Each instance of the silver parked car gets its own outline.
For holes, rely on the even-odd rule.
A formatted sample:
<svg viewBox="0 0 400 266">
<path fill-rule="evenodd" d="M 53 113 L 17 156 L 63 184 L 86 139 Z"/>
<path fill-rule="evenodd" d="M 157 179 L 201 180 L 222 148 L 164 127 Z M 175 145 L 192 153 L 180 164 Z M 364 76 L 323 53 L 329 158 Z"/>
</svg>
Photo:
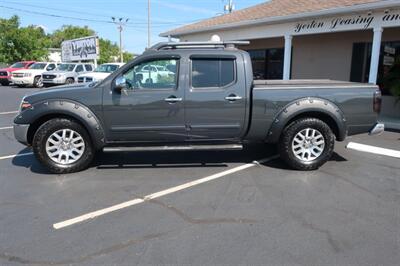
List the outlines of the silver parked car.
<svg viewBox="0 0 400 266">
<path fill-rule="evenodd" d="M 55 70 L 42 73 L 43 82 L 44 86 L 58 85 L 69 84 L 73 84 L 76 80 L 79 75 L 84 73 L 93 71 L 95 65 L 87 63 L 61 63 Z"/>
</svg>

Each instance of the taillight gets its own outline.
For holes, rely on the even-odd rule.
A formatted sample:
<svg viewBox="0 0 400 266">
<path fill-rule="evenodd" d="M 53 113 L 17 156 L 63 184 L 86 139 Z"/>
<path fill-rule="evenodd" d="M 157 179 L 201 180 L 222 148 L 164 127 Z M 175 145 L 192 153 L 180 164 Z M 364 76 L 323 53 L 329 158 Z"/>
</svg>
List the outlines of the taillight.
<svg viewBox="0 0 400 266">
<path fill-rule="evenodd" d="M 382 95 L 380 90 L 379 89 L 374 92 L 373 101 L 373 108 L 374 112 L 379 113 L 380 113 L 382 104 Z"/>
</svg>

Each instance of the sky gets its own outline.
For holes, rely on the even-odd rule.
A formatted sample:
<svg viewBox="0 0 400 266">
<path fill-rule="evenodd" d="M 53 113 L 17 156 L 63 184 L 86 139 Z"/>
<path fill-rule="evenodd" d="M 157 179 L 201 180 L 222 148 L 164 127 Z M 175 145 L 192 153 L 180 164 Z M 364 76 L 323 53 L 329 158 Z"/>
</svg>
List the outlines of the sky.
<svg viewBox="0 0 400 266">
<path fill-rule="evenodd" d="M 123 33 L 123 46 L 126 51 L 139 54 L 143 52 L 147 45 L 147 4 L 148 0 L 0 0 L 0 18 L 9 18 L 13 15 L 17 15 L 20 17 L 22 26 L 33 25 L 40 25 L 49 33 L 59 28 L 63 25 L 69 25 L 88 26 L 96 31 L 97 35 L 117 43 L 119 42 L 119 34 L 117 30 L 117 26 L 111 23 L 111 17 L 129 19 Z M 152 29 L 151 40 L 152 44 L 167 40 L 157 36 L 161 33 L 186 24 L 218 15 L 223 13 L 223 7 L 229 0 L 151 0 L 151 13 Z M 233 0 L 236 8 L 236 10 L 245 8 L 265 1 L 266 0 Z"/>
</svg>

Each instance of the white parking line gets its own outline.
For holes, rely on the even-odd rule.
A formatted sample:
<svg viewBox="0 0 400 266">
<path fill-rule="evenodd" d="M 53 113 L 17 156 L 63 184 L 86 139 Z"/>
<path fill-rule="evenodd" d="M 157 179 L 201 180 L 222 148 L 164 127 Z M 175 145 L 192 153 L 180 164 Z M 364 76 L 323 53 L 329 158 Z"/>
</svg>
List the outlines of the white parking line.
<svg viewBox="0 0 400 266">
<path fill-rule="evenodd" d="M 0 127 L 0 130 L 12 129 L 14 127 L 11 126 L 9 127 Z"/>
<path fill-rule="evenodd" d="M 378 147 L 367 145 L 351 142 L 346 146 L 346 148 L 369 153 L 387 156 L 396 158 L 400 158 L 400 151 L 389 149 Z"/>
<path fill-rule="evenodd" d="M 0 156 L 0 160 L 10 159 L 12 158 L 26 156 L 33 155 L 33 152 L 28 152 L 30 153 L 25 153 L 10 155 L 4 156 Z"/>
<path fill-rule="evenodd" d="M 240 166 L 209 176 L 193 181 L 174 187 L 158 192 L 148 195 L 143 198 L 138 198 L 128 201 L 106 208 L 85 214 L 59 223 L 53 224 L 54 229 L 60 229 L 79 223 L 119 210 L 139 204 L 174 193 L 180 191 L 223 177 L 255 166 L 270 161 L 279 157 L 280 156 L 273 156 L 268 158 Z"/>
<path fill-rule="evenodd" d="M 0 112 L 0 115 L 14 114 L 18 113 L 20 111 L 11 111 L 7 112 Z"/>
</svg>

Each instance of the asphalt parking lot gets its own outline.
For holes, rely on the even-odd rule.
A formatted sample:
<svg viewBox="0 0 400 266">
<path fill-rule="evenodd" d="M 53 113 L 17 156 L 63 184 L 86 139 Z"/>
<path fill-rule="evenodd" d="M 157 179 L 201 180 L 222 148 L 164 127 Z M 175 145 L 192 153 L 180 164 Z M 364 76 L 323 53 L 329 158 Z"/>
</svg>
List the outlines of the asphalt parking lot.
<svg viewBox="0 0 400 266">
<path fill-rule="evenodd" d="M 81 173 L 66 175 L 52 175 L 39 165 L 29 150 L 15 141 L 10 126 L 22 96 L 36 90 L 0 86 L 0 265 L 37 264 L 41 265 L 64 264 L 109 264 L 179 264 L 202 265 L 220 264 L 233 265 L 241 264 L 284 265 L 398 265 L 400 258 L 400 162 L 397 158 L 345 149 L 348 141 L 400 151 L 400 134 L 387 132 L 379 136 L 356 135 L 341 143 L 337 143 L 335 157 L 316 172 L 301 172 L 289 170 L 276 156 L 274 146 L 249 147 L 242 151 L 141 153 L 100 154 L 91 168 Z M 78 217 L 72 225 L 65 221 Z"/>
</svg>

